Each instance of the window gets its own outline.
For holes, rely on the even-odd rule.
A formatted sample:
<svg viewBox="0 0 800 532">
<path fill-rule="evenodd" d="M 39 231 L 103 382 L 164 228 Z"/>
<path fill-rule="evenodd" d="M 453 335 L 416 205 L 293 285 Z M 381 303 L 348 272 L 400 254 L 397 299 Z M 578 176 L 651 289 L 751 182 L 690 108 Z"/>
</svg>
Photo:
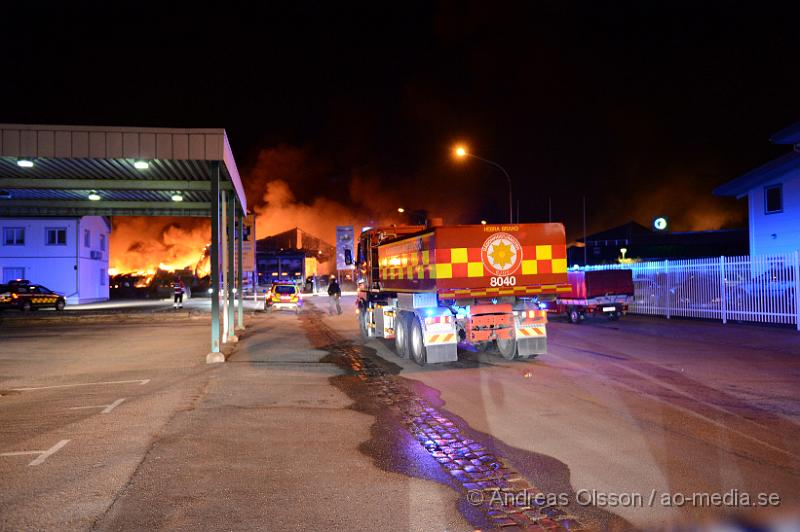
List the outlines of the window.
<svg viewBox="0 0 800 532">
<path fill-rule="evenodd" d="M 100 249 L 102 251 L 106 251 L 106 236 L 105 234 L 101 234 L 99 235 L 100 241 L 99 239 Z"/>
<path fill-rule="evenodd" d="M 2 281 L 4 284 L 9 282 L 13 280 L 20 279 L 24 278 L 24 267 L 4 267 L 2 271 Z"/>
<path fill-rule="evenodd" d="M 23 227 L 3 227 L 3 245 L 8 246 L 19 246 L 24 245 L 25 237 L 25 232 Z"/>
<path fill-rule="evenodd" d="M 106 284 L 107 278 L 107 274 L 105 269 L 100 269 L 100 286 L 105 286 Z M 102 238 L 101 241 L 102 243 Z"/>
<path fill-rule="evenodd" d="M 84 231 L 84 247 L 85 247 L 89 248 L 91 244 L 91 235 L 90 230 L 86 229 Z"/>
<path fill-rule="evenodd" d="M 766 186 L 764 190 L 765 198 L 765 214 L 779 213 L 783 211 L 782 196 L 782 184 Z"/>
<path fill-rule="evenodd" d="M 275 285 L 274 289 L 274 293 L 281 295 L 294 295 L 296 292 L 296 287 L 288 285 Z"/>
<path fill-rule="evenodd" d="M 67 241 L 67 228 L 46 228 L 46 245 L 66 245 Z"/>
</svg>

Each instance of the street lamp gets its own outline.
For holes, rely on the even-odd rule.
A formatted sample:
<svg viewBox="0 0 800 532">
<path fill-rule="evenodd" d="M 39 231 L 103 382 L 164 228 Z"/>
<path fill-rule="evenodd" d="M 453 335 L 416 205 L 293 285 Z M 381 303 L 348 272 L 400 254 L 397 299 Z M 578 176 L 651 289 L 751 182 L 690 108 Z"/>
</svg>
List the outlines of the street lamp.
<svg viewBox="0 0 800 532">
<path fill-rule="evenodd" d="M 466 146 L 462 145 L 456 145 L 453 152 L 457 159 L 462 159 L 469 157 L 480 161 L 490 165 L 500 170 L 505 176 L 508 182 L 509 190 L 509 209 L 510 223 L 513 224 L 513 211 L 512 188 L 511 178 L 505 169 L 499 164 L 493 161 L 481 157 L 469 152 Z"/>
<path fill-rule="evenodd" d="M 397 212 L 402 214 L 403 212 L 404 214 L 405 210 L 403 207 L 399 207 L 397 210 Z"/>
</svg>

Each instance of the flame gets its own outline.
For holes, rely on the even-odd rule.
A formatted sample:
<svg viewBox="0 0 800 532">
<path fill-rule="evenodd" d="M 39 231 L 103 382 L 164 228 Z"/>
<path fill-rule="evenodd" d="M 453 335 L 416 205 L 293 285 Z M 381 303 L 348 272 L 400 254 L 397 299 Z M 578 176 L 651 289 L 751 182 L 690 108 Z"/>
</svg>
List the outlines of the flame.
<svg viewBox="0 0 800 532">
<path fill-rule="evenodd" d="M 109 275 L 128 274 L 142 276 L 137 285 L 147 286 L 158 271 L 172 272 L 189 269 L 198 277 L 208 276 L 210 268 L 207 250 L 210 239 L 210 222 L 206 219 L 126 217 L 114 219 L 114 228 L 111 234 L 110 245 L 110 262 Z"/>
</svg>

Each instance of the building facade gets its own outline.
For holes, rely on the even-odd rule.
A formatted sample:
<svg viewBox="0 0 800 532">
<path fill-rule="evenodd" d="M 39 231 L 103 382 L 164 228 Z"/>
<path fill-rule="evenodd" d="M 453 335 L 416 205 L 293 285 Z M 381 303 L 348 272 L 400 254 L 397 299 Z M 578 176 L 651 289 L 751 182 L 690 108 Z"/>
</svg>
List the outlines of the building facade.
<svg viewBox="0 0 800 532">
<path fill-rule="evenodd" d="M 715 189 L 714 194 L 722 196 L 747 197 L 748 207 L 750 251 L 752 255 L 783 254 L 792 253 L 800 249 L 800 122 L 774 135 L 771 139 L 772 143 L 792 146 L 792 151 Z"/>
<path fill-rule="evenodd" d="M 74 304 L 104 301 L 109 298 L 108 275 L 108 254 L 111 225 L 108 218 L 97 216 L 88 216 L 79 218 L 0 218 L 0 281 L 4 282 L 19 278 L 27 279 L 64 295 L 68 304 Z"/>
</svg>

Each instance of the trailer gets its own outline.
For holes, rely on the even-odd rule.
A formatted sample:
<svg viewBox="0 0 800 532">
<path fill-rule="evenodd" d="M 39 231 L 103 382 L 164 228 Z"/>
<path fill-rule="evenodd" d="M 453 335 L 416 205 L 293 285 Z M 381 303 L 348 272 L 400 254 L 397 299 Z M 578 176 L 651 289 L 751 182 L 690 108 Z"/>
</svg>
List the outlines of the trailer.
<svg viewBox="0 0 800 532">
<path fill-rule="evenodd" d="M 565 314 L 571 323 L 578 324 L 589 315 L 603 315 L 614 322 L 627 313 L 629 304 L 633 302 L 634 290 L 631 270 L 623 269 L 619 270 L 569 271 L 568 280 L 572 290 L 566 294 L 559 295 L 556 300 L 548 305 L 548 311 Z"/>
<path fill-rule="evenodd" d="M 356 259 L 358 278 L 357 312 L 362 336 L 394 340 L 395 352 L 402 358 L 411 358 L 420 365 L 458 360 L 458 348 L 476 351 L 494 351 L 506 359 L 531 358 L 547 352 L 546 305 L 559 294 L 571 291 L 567 279 L 566 243 L 563 224 L 532 224 L 433 226 L 396 226 L 365 229 L 360 235 Z"/>
</svg>

